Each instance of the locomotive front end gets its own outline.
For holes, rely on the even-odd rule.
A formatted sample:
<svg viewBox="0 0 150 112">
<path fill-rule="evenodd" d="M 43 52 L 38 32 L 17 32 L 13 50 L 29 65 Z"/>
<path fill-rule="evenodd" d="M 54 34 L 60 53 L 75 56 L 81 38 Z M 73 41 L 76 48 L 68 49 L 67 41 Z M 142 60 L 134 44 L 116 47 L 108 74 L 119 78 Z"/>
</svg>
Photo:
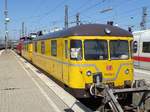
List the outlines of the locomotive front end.
<svg viewBox="0 0 150 112">
<path fill-rule="evenodd" d="M 102 84 L 106 84 L 113 88 L 122 88 L 131 87 L 131 86 L 133 79 L 133 67 L 132 52 L 131 48 L 132 38 L 124 37 L 114 37 L 94 36 L 90 36 L 88 37 L 76 37 L 76 39 L 71 39 L 70 42 L 70 56 L 71 60 L 70 73 L 70 85 L 72 88 L 76 88 L 83 97 L 88 97 L 93 93 L 89 90 L 93 87 L 93 83 L 98 85 Z"/>
</svg>

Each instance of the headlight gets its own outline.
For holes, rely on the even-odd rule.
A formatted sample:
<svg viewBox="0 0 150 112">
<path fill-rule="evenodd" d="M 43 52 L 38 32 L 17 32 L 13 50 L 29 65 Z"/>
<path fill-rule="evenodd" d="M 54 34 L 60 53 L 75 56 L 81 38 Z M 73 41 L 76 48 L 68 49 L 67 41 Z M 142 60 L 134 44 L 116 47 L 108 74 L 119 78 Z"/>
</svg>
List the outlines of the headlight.
<svg viewBox="0 0 150 112">
<path fill-rule="evenodd" d="M 91 76 L 92 74 L 92 72 L 91 71 L 87 71 L 86 74 L 87 76 Z"/>
<path fill-rule="evenodd" d="M 112 31 L 107 28 L 104 29 L 104 30 L 106 34 L 110 34 L 111 32 Z"/>
<path fill-rule="evenodd" d="M 124 73 L 127 74 L 129 74 L 129 69 L 126 69 Z"/>
</svg>

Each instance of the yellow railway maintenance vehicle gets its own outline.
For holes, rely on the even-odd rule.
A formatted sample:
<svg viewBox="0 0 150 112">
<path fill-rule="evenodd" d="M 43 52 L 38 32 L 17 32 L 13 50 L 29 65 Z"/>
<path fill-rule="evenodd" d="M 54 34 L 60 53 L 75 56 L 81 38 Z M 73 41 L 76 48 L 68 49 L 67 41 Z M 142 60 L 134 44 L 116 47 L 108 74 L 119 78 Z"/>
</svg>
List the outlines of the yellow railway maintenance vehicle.
<svg viewBox="0 0 150 112">
<path fill-rule="evenodd" d="M 26 42 L 24 46 L 28 46 L 28 48 L 24 47 L 22 55 L 27 59 L 32 61 L 32 63 L 48 73 L 53 77 L 63 84 L 68 91 L 78 98 L 85 98 L 93 96 L 103 96 L 102 90 L 108 87 L 103 87 L 107 84 L 109 88 L 130 88 L 133 81 L 133 69 L 132 48 L 131 46 L 133 38 L 132 34 L 125 30 L 115 26 L 100 24 L 84 24 L 86 25 L 81 25 L 70 28 L 41 36 L 38 37 L 31 42 Z M 123 91 L 117 91 L 118 93 Z"/>
</svg>

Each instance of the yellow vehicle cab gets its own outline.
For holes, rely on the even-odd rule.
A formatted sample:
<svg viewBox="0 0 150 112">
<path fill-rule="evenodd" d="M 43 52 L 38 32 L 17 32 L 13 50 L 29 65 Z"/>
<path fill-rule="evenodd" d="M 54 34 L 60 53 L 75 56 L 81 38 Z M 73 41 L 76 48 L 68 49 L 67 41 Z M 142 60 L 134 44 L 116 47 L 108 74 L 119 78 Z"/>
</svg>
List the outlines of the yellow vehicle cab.
<svg viewBox="0 0 150 112">
<path fill-rule="evenodd" d="M 48 73 L 53 77 L 65 85 L 65 88 L 71 92 L 75 97 L 81 98 L 90 97 L 90 93 L 89 91 L 90 87 L 93 83 L 93 77 L 99 74 L 102 79 L 102 83 L 107 84 L 111 87 L 116 88 L 121 88 L 130 87 L 133 80 L 133 64 L 131 48 L 131 44 L 133 39 L 131 34 L 127 31 L 118 27 L 109 25 L 99 24 L 84 24 L 86 25 L 81 25 L 70 28 L 41 36 L 33 40 L 32 45 L 33 43 L 32 59 L 29 54 L 27 59 L 31 59 L 34 64 Z"/>
</svg>

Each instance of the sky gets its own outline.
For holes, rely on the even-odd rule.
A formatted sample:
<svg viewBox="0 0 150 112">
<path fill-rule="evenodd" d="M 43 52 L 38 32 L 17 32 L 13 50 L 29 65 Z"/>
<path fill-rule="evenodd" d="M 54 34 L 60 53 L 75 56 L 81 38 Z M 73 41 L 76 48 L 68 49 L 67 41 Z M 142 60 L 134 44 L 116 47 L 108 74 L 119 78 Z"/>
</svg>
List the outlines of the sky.
<svg viewBox="0 0 150 112">
<path fill-rule="evenodd" d="M 28 33 L 32 32 L 36 32 L 40 30 L 45 30 L 49 31 L 49 30 L 54 28 L 55 27 L 63 28 L 64 26 L 64 9 L 65 5 L 68 5 L 69 11 L 69 27 L 74 26 L 75 24 L 75 16 L 78 12 L 80 15 L 80 19 L 83 24 L 90 23 L 97 23 L 106 24 L 108 20 L 109 21 L 114 21 L 114 24 L 116 24 L 120 27 L 126 29 L 130 26 L 133 26 L 133 30 L 136 31 L 136 30 L 140 30 L 140 23 L 142 19 L 142 7 L 147 7 L 147 28 L 150 28 L 150 0 L 8 0 L 8 17 L 10 18 L 10 22 L 8 23 L 9 35 L 9 39 L 19 39 L 21 27 L 22 22 L 24 22 Z M 0 39 L 4 39 L 4 7 L 4 0 L 0 0 Z M 103 13 L 100 12 L 106 9 L 111 9 L 113 10 Z"/>
</svg>

